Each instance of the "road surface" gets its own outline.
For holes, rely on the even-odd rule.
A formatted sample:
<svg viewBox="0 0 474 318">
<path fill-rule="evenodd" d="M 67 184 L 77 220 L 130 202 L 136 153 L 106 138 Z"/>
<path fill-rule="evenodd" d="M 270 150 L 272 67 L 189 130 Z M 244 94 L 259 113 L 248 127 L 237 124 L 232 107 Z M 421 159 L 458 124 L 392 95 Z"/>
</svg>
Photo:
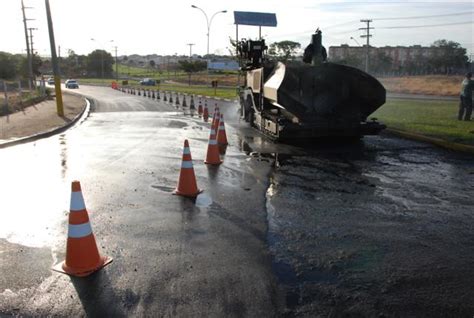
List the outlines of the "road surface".
<svg viewBox="0 0 474 318">
<path fill-rule="evenodd" d="M 471 316 L 474 312 L 474 279 L 473 214 L 474 164 L 471 157 L 441 150 L 425 144 L 408 141 L 384 135 L 368 138 L 356 145 L 305 145 L 291 146 L 271 143 L 238 120 L 236 104 L 219 102 L 226 119 L 229 142 L 222 166 L 210 168 L 203 163 L 209 136 L 209 124 L 161 101 L 126 94 L 106 88 L 81 86 L 78 92 L 94 99 L 93 111 L 85 121 L 63 134 L 34 142 L 0 150 L 2 173 L 0 180 L 0 271 L 7 274 L 0 276 L 0 313 L 11 315 L 105 316 L 208 316 L 213 317 L 333 316 L 350 315 L 373 316 Z M 51 271 L 51 266 L 64 259 L 71 180 L 80 180 L 95 236 L 101 253 L 114 257 L 114 262 L 96 274 L 84 279 L 74 278 Z M 178 180 L 183 142 L 187 138 L 190 143 L 198 185 L 205 190 L 197 202 L 171 194 Z"/>
</svg>

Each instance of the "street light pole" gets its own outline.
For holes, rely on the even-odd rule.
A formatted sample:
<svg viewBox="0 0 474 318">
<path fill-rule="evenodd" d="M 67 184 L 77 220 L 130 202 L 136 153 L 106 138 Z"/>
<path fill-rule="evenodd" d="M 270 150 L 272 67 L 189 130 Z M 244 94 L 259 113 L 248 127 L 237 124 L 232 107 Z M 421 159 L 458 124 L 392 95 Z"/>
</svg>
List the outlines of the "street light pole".
<svg viewBox="0 0 474 318">
<path fill-rule="evenodd" d="M 212 15 L 210 21 L 205 11 L 199 7 L 195 6 L 196 5 L 191 5 L 191 7 L 199 10 L 203 13 L 206 19 L 207 29 L 207 55 L 209 55 L 209 50 L 210 34 L 210 30 L 213 18 L 218 14 L 221 13 L 225 13 L 228 11 L 226 10 L 217 11 Z"/>
<path fill-rule="evenodd" d="M 189 57 L 192 58 L 192 46 L 196 44 L 192 43 L 188 43 L 187 45 L 189 46 L 190 54 L 189 52 Z"/>
<path fill-rule="evenodd" d="M 359 42 L 353 37 L 350 37 L 350 39 L 354 41 L 354 43 L 355 41 L 357 45 L 360 46 L 361 46 Z"/>
</svg>

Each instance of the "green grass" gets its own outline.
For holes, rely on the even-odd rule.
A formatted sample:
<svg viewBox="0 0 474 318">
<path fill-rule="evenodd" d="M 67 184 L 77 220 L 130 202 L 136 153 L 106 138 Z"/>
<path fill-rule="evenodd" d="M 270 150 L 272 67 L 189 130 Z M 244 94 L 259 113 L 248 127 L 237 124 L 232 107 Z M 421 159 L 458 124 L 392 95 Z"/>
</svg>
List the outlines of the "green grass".
<svg viewBox="0 0 474 318">
<path fill-rule="evenodd" d="M 458 102 L 454 101 L 426 101 L 388 100 L 387 103 L 378 110 L 371 116 L 376 117 L 383 122 L 390 128 L 413 132 L 428 136 L 442 139 L 448 141 L 461 143 L 470 145 L 474 145 L 474 122 L 457 121 Z"/>
<path fill-rule="evenodd" d="M 185 93 L 201 95 L 210 96 L 214 96 L 224 98 L 229 98 L 231 99 L 237 97 L 237 92 L 236 88 L 217 88 L 215 92 L 213 88 L 209 87 L 194 85 L 191 86 L 183 85 L 165 84 L 159 84 L 159 89 L 163 90 L 167 90 Z"/>
<path fill-rule="evenodd" d="M 140 86 L 139 81 L 133 80 L 129 80 L 129 85 L 136 88 L 155 89 L 173 91 L 183 93 L 194 94 L 198 95 L 213 96 L 223 98 L 227 98 L 234 99 L 237 95 L 236 88 L 221 87 L 216 89 L 216 93 L 214 95 L 214 88 L 201 85 L 193 85 L 189 86 L 186 84 L 176 84 L 162 83 L 155 86 Z M 115 79 L 82 78 L 78 78 L 79 85 L 84 84 L 84 85 L 91 84 L 100 84 L 110 86 Z M 120 85 L 121 84 L 122 80 L 119 80 Z"/>
<path fill-rule="evenodd" d="M 129 66 L 120 64 L 118 66 L 118 73 L 122 76 L 126 76 L 140 78 L 151 78 L 159 80 L 160 79 L 166 79 L 175 77 L 186 76 L 184 72 L 180 70 L 174 71 L 170 71 L 169 73 L 165 70 L 160 74 L 159 70 L 156 69 L 154 70 L 150 68 L 140 67 Z M 115 65 L 113 65 L 113 69 L 115 72 Z"/>
</svg>

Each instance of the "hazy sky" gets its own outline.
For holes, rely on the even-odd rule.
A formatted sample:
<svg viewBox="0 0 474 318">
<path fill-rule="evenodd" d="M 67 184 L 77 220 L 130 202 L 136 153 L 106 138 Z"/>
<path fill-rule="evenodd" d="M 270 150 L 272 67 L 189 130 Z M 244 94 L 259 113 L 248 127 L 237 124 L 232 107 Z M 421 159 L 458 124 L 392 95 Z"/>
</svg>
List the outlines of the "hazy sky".
<svg viewBox="0 0 474 318">
<path fill-rule="evenodd" d="M 290 40 L 300 42 L 304 48 L 309 42 L 311 33 L 319 26 L 323 32 L 323 43 L 326 47 L 343 44 L 357 45 L 352 36 L 362 45 L 365 40 L 359 37 L 363 33 L 357 29 L 364 26 L 359 19 L 373 19 L 371 44 L 375 46 L 395 45 L 429 45 L 438 39 L 446 39 L 458 42 L 468 50 L 468 54 L 474 54 L 474 1 L 376 1 L 353 1 L 265 0 L 178 0 L 172 1 L 132 0 L 50 0 L 54 26 L 56 44 L 61 46 L 62 57 L 69 48 L 80 54 L 86 54 L 97 48 L 103 48 L 112 53 L 114 45 L 118 46 L 118 54 L 189 54 L 187 43 L 194 43 L 193 53 L 206 54 L 207 32 L 206 19 L 201 11 L 191 8 L 192 3 L 203 9 L 210 16 L 221 9 L 229 12 L 215 16 L 212 22 L 210 36 L 210 53 L 228 54 L 229 37 L 235 38 L 233 11 L 271 12 L 277 15 L 278 26 L 274 28 L 262 28 L 262 33 L 268 44 L 275 41 Z M 21 11 L 21 0 L 0 0 L 0 27 L 1 33 L 0 50 L 15 53 L 24 52 L 26 46 Z M 35 8 L 27 10 L 27 18 L 36 20 L 28 22 L 30 27 L 38 28 L 34 32 L 34 49 L 41 55 L 50 55 L 49 41 L 44 0 L 24 0 L 26 6 Z M 258 27 L 239 27 L 239 37 L 256 38 L 258 34 Z"/>
</svg>

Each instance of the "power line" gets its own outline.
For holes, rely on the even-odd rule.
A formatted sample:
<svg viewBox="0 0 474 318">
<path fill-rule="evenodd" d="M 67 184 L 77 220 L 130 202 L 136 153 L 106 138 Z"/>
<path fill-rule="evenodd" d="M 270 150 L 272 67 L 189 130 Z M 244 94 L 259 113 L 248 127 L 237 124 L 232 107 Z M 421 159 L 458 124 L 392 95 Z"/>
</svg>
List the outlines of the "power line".
<svg viewBox="0 0 474 318">
<path fill-rule="evenodd" d="M 359 22 L 359 20 L 354 20 L 350 21 L 343 23 L 332 25 L 322 28 L 323 29 L 337 28 L 338 27 L 347 25 L 354 24 Z"/>
<path fill-rule="evenodd" d="M 448 23 L 438 24 L 424 25 L 404 26 L 383 27 L 377 27 L 377 29 L 401 29 L 418 28 L 435 27 L 444 26 L 457 25 L 470 24 L 474 24 L 474 21 L 466 21 L 464 22 L 458 22 Z"/>
<path fill-rule="evenodd" d="M 463 12 L 447 14 L 434 15 L 422 16 L 399 17 L 381 18 L 376 18 L 372 20 L 376 20 L 379 21 L 382 20 L 401 20 L 416 19 L 433 18 L 440 17 L 455 16 L 466 15 L 470 15 L 474 13 L 474 11 L 470 11 L 468 12 Z"/>
</svg>

